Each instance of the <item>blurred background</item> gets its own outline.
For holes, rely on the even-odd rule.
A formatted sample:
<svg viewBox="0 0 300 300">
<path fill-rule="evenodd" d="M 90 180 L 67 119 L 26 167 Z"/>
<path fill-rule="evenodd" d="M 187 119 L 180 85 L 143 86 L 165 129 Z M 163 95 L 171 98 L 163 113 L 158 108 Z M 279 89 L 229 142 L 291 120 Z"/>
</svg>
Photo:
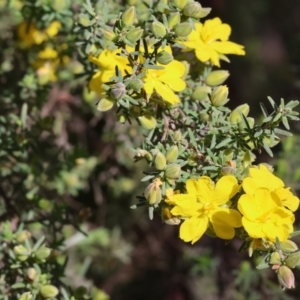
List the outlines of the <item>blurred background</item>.
<svg viewBox="0 0 300 300">
<path fill-rule="evenodd" d="M 275 273 L 269 270 L 255 270 L 259 258 L 250 260 L 246 252 L 238 253 L 241 242 L 235 239 L 225 246 L 221 240 L 205 237 L 192 246 L 178 239 L 178 227 L 164 225 L 158 215 L 150 222 L 146 208 L 129 209 L 136 201 L 135 195 L 141 195 L 146 185 L 140 182 L 144 165 L 133 162 L 131 148 L 137 148 L 143 138 L 134 125 L 117 123 L 114 112 L 98 113 L 95 108 L 96 99 L 84 87 L 84 81 L 71 76 L 68 72 L 60 72 L 59 80 L 43 90 L 45 101 L 37 104 L 35 114 L 43 120 L 48 119 L 50 136 L 43 135 L 34 137 L 44 142 L 30 166 L 41 160 L 49 165 L 60 165 L 51 177 L 45 167 L 32 171 L 37 174 L 36 178 L 50 182 L 51 186 L 44 196 L 45 212 L 49 208 L 47 202 L 56 197 L 68 204 L 68 210 L 74 221 L 87 236 L 70 226 L 64 226 L 62 233 L 66 239 L 63 248 L 69 256 L 67 271 L 67 280 L 76 286 L 96 287 L 106 292 L 112 300 L 221 300 L 300 299 L 300 271 L 296 271 L 296 289 L 282 292 L 278 285 Z M 228 82 L 231 108 L 247 102 L 250 106 L 250 116 L 260 118 L 259 102 L 264 102 L 268 108 L 267 96 L 271 96 L 278 104 L 281 97 L 287 100 L 300 100 L 300 1 L 272 0 L 249 1 L 243 0 L 202 0 L 203 7 L 212 7 L 210 18 L 217 16 L 233 27 L 230 40 L 245 46 L 246 57 L 232 56 L 230 64 L 224 62 L 222 67 L 230 71 Z M 1 65 L 0 84 L 5 90 L 14 81 L 24 82 L 16 88 L 22 95 L 15 101 L 33 101 L 38 95 L 30 95 L 24 100 L 27 90 L 22 63 L 26 50 L 15 47 L 16 27 L 21 20 L 17 12 L 18 8 L 7 10 L 5 0 L 0 0 L 0 55 Z M 269 158 L 266 153 L 257 154 L 259 162 L 269 162 L 275 166 L 275 171 L 300 197 L 300 164 L 299 147 L 300 123 L 293 122 L 291 127 L 295 137 L 285 139 L 283 143 L 276 147 L 274 158 Z M 8 105 L 13 98 L 2 91 L 1 102 Z M 76 49 L 71 46 L 71 41 L 62 41 L 70 44 L 66 52 L 71 58 Z M 295 224 L 296 229 L 300 229 L 300 214 Z M 107 299 L 100 292 L 95 300 Z M 72 64 L 73 71 L 78 66 Z M 37 225 L 32 230 L 40 230 Z M 61 148 L 64 154 L 59 155 Z M 39 185 L 45 184 L 40 180 Z"/>
</svg>

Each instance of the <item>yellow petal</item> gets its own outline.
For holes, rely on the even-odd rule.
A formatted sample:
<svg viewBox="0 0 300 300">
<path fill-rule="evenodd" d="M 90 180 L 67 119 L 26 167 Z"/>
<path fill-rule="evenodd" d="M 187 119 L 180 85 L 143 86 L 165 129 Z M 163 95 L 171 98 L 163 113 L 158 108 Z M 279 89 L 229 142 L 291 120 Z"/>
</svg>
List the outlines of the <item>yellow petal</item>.
<svg viewBox="0 0 300 300">
<path fill-rule="evenodd" d="M 207 229 L 208 225 L 208 218 L 197 218 L 196 217 L 185 220 L 180 227 L 180 238 L 184 240 L 185 242 L 189 242 L 191 241 L 193 245 L 197 240 L 199 240 Z"/>
<path fill-rule="evenodd" d="M 214 190 L 214 186 L 210 178 L 206 176 L 202 176 L 197 180 L 191 179 L 187 180 L 186 184 L 186 188 L 189 194 L 197 196 L 198 200 L 202 203 L 204 203 L 208 202 L 212 199 Z"/>
<path fill-rule="evenodd" d="M 212 48 L 219 53 L 224 54 L 230 54 L 241 55 L 245 55 L 244 46 L 228 41 L 216 41 L 211 44 L 211 46 Z"/>
<path fill-rule="evenodd" d="M 229 175 L 228 176 L 224 176 L 220 178 L 216 184 L 216 192 L 218 195 L 218 199 L 216 199 L 217 203 L 220 205 L 225 203 L 229 201 L 238 192 L 240 187 L 239 186 L 236 177 Z"/>
<path fill-rule="evenodd" d="M 165 84 L 158 80 L 156 80 L 154 84 L 154 87 L 156 91 L 165 101 L 170 103 L 171 104 L 176 104 L 180 103 L 180 99 L 179 98 L 172 90 L 172 89 Z"/>
</svg>

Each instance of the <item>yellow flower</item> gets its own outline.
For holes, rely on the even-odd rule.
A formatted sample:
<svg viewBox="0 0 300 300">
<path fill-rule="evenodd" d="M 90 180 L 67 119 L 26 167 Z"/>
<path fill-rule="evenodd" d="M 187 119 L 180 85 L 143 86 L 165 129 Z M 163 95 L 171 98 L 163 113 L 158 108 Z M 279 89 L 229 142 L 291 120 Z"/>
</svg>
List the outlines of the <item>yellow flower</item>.
<svg viewBox="0 0 300 300">
<path fill-rule="evenodd" d="M 115 67 L 117 66 L 124 76 L 125 74 L 125 69 L 131 69 L 127 58 L 117 55 L 122 51 L 119 49 L 112 51 L 105 49 L 100 54 L 97 58 L 90 55 L 89 60 L 97 65 L 99 68 L 90 81 L 89 86 L 91 90 L 97 92 L 100 97 L 104 90 L 102 86 L 105 83 L 110 81 L 111 77 L 115 76 Z"/>
<path fill-rule="evenodd" d="M 249 236 L 255 239 L 265 238 L 275 243 L 276 237 L 281 241 L 285 241 L 293 230 L 293 226 L 292 225 L 295 219 L 293 213 L 283 207 L 279 198 L 276 194 L 265 188 L 259 188 L 255 190 L 254 195 L 244 194 L 239 198 L 238 207 L 239 211 L 243 214 L 242 223 Z"/>
<path fill-rule="evenodd" d="M 61 23 L 57 21 L 53 21 L 47 28 L 43 30 L 39 30 L 34 23 L 28 23 L 27 21 L 23 21 L 18 27 L 17 32 L 18 36 L 21 40 L 25 47 L 29 47 L 35 44 L 40 44 L 43 42 L 48 40 L 56 35 L 61 27 Z"/>
<path fill-rule="evenodd" d="M 231 33 L 231 28 L 228 24 L 222 23 L 219 18 L 213 18 L 215 19 L 207 20 L 204 24 L 200 23 L 195 24 L 196 29 L 192 31 L 190 35 L 188 36 L 188 40 L 184 42 L 178 42 L 184 45 L 190 50 L 194 49 L 196 57 L 203 62 L 211 61 L 212 65 L 220 66 L 219 60 L 222 59 L 228 61 L 228 59 L 225 54 L 245 55 L 244 46 L 228 41 L 229 37 Z"/>
<path fill-rule="evenodd" d="M 39 78 L 39 83 L 42 84 L 46 84 L 49 82 L 55 82 L 57 79 L 56 72 L 59 67 L 63 65 L 65 65 L 69 63 L 69 57 L 65 55 L 61 57 L 61 59 L 60 60 L 58 51 L 54 50 L 53 48 L 47 47 L 46 48 L 38 52 L 38 59 L 34 61 L 33 66 Z"/>
<path fill-rule="evenodd" d="M 282 180 L 271 173 L 267 167 L 262 164 L 257 168 L 249 168 L 249 177 L 244 178 L 242 185 L 245 192 L 247 194 L 253 195 L 257 188 L 266 188 L 276 193 L 280 200 L 282 205 L 286 207 L 292 211 L 296 211 L 299 205 L 299 198 L 295 196 L 290 192 L 289 188 L 284 188 L 284 184 Z"/>
<path fill-rule="evenodd" d="M 163 100 L 171 104 L 175 104 L 180 103 L 180 98 L 173 92 L 179 92 L 183 90 L 186 86 L 185 82 L 182 78 L 185 73 L 185 65 L 177 60 L 173 60 L 172 62 L 167 65 L 163 65 L 164 69 L 160 70 L 152 69 L 146 69 L 146 75 L 142 79 L 144 82 L 144 89 L 149 98 L 153 94 L 154 90 L 163 98 Z"/>
<path fill-rule="evenodd" d="M 205 232 L 209 226 L 210 222 L 217 236 L 223 239 L 232 239 L 235 234 L 234 228 L 242 227 L 240 213 L 236 210 L 228 208 L 225 204 L 239 191 L 239 187 L 237 180 L 234 176 L 224 176 L 214 185 L 210 178 L 202 175 L 198 180 L 191 179 L 187 180 L 186 184 L 187 194 L 182 194 L 174 195 L 169 197 L 175 206 L 171 211 L 172 215 L 179 216 L 182 218 L 187 219 L 181 224 L 180 231 L 180 238 L 187 242 L 195 243 Z"/>
</svg>

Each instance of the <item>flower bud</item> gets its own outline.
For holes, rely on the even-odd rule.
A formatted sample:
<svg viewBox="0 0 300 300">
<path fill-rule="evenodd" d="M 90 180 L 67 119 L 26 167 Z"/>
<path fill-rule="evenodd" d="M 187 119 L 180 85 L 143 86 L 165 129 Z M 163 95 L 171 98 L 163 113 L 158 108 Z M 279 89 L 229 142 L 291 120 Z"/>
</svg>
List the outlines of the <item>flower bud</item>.
<svg viewBox="0 0 300 300">
<path fill-rule="evenodd" d="M 275 251 L 277 252 L 273 252 L 270 256 L 270 261 L 268 262 L 272 265 L 281 265 L 282 263 L 281 257 L 279 253 L 280 252 Z"/>
<path fill-rule="evenodd" d="M 128 88 L 138 92 L 143 88 L 144 84 L 144 83 L 141 79 L 133 78 L 135 79 L 130 79 L 127 86 Z"/>
<path fill-rule="evenodd" d="M 84 14 L 80 14 L 78 18 L 78 22 L 81 26 L 86 27 L 88 27 L 92 25 L 93 24 L 93 20 L 90 19 L 89 15 Z"/>
<path fill-rule="evenodd" d="M 178 12 L 174 13 L 171 13 L 168 18 L 168 27 L 171 29 L 180 23 L 180 13 Z"/>
<path fill-rule="evenodd" d="M 243 158 L 243 162 L 242 163 L 244 168 L 246 168 L 251 165 L 252 159 L 251 155 L 251 151 L 246 151 Z"/>
<path fill-rule="evenodd" d="M 159 170 L 163 170 L 165 168 L 166 164 L 166 158 L 161 152 L 157 152 L 157 153 L 154 160 L 154 164 L 156 169 Z"/>
<path fill-rule="evenodd" d="M 229 100 L 228 97 L 228 90 L 227 86 L 223 85 L 218 87 L 214 89 L 213 90 L 211 96 L 211 101 L 213 106 L 217 107 L 225 105 Z"/>
<path fill-rule="evenodd" d="M 196 19 L 203 18 L 207 16 L 210 13 L 211 9 L 212 8 L 201 8 L 203 7 L 199 4 L 201 3 L 195 2 L 194 1 L 189 3 L 184 7 L 183 12 L 183 13 L 186 17 L 190 17 Z"/>
<path fill-rule="evenodd" d="M 234 174 L 236 170 L 236 162 L 231 160 L 229 161 L 227 161 L 225 165 L 222 166 L 221 171 L 223 175 L 227 175 Z"/>
<path fill-rule="evenodd" d="M 225 70 L 216 70 L 218 71 L 213 71 L 210 73 L 208 75 L 205 79 L 204 81 L 205 83 L 206 84 L 210 86 L 217 86 L 223 84 L 225 81 L 229 76 L 229 72 Z"/>
<path fill-rule="evenodd" d="M 156 21 L 154 21 L 151 25 L 151 30 L 152 32 L 156 38 L 161 38 L 165 36 L 167 32 L 165 27 L 163 23 Z"/>
<path fill-rule="evenodd" d="M 126 94 L 126 89 L 125 85 L 121 82 L 118 82 L 111 88 L 110 95 L 113 98 L 111 99 L 117 100 L 122 99 Z"/>
<path fill-rule="evenodd" d="M 168 150 L 166 154 L 166 159 L 168 163 L 171 163 L 175 161 L 178 157 L 178 147 L 176 145 L 172 145 L 174 146 L 171 146 Z"/>
<path fill-rule="evenodd" d="M 33 298 L 32 297 L 32 293 L 30 292 L 26 292 L 24 293 L 20 296 L 21 297 L 17 299 L 19 300 L 32 300 Z"/>
<path fill-rule="evenodd" d="M 47 258 L 51 253 L 51 249 L 50 249 L 43 245 L 44 246 L 42 246 L 35 252 L 35 256 L 40 260 L 43 260 Z"/>
<path fill-rule="evenodd" d="M 280 266 L 277 272 L 278 279 L 280 284 L 285 288 L 286 288 L 290 289 L 295 287 L 295 280 L 294 275 L 290 268 L 287 267 L 287 266 L 281 265 L 283 266 Z"/>
<path fill-rule="evenodd" d="M 235 124 L 241 122 L 242 120 L 241 114 L 243 114 L 246 118 L 249 112 L 249 105 L 247 104 L 242 104 L 235 108 L 231 113 L 229 119 L 231 124 Z"/>
<path fill-rule="evenodd" d="M 13 250 L 16 256 L 17 260 L 22 261 L 23 261 L 27 260 L 30 255 L 31 254 L 29 250 L 27 250 L 24 246 L 20 245 L 13 247 Z"/>
<path fill-rule="evenodd" d="M 294 252 L 298 250 L 298 247 L 296 243 L 290 240 L 285 240 L 287 241 L 280 242 L 280 244 L 281 250 L 285 253 L 290 253 Z"/>
<path fill-rule="evenodd" d="M 129 26 L 133 25 L 136 19 L 136 10 L 134 6 L 131 6 L 123 13 L 121 18 L 122 22 L 123 23 L 125 27 L 129 27 Z"/>
<path fill-rule="evenodd" d="M 146 130 L 150 130 L 156 127 L 157 123 L 155 118 L 153 116 L 149 115 L 145 115 L 138 117 L 139 122 L 143 128 L 148 129 Z"/>
<path fill-rule="evenodd" d="M 58 295 L 59 291 L 55 286 L 51 285 L 45 285 L 40 288 L 40 293 L 42 297 L 47 299 L 50 298 L 50 299 L 56 297 Z"/>
<path fill-rule="evenodd" d="M 160 51 L 156 56 L 156 58 L 157 62 L 163 65 L 166 65 L 173 61 L 173 56 L 172 54 L 167 52 L 168 51 Z"/>
<path fill-rule="evenodd" d="M 298 265 L 300 264 L 300 252 L 296 252 L 291 254 L 286 258 L 285 262 L 286 264 L 289 268 L 294 268 Z"/>
<path fill-rule="evenodd" d="M 205 112 L 200 112 L 199 115 L 200 120 L 203 122 L 207 122 L 211 119 L 209 114 L 208 114 Z"/>
<path fill-rule="evenodd" d="M 183 22 L 185 23 L 181 23 L 177 25 L 176 26 L 174 30 L 176 35 L 181 38 L 187 37 L 191 32 L 192 32 L 193 28 L 191 24 L 187 22 Z"/>
<path fill-rule="evenodd" d="M 179 222 L 181 222 L 179 218 L 173 216 L 170 212 L 170 208 L 168 207 L 164 207 L 162 210 L 161 216 L 164 223 L 168 225 L 177 225 L 181 223 Z"/>
<path fill-rule="evenodd" d="M 166 167 L 165 174 L 166 178 L 171 179 L 175 179 L 179 178 L 179 177 L 181 173 L 181 166 L 178 164 L 171 164 Z"/>
<path fill-rule="evenodd" d="M 118 114 L 117 118 L 118 122 L 121 122 L 119 123 L 124 124 L 126 122 L 127 118 L 125 114 L 121 113 L 122 114 Z"/>
<path fill-rule="evenodd" d="M 27 278 L 31 281 L 33 282 L 36 278 L 38 273 L 37 272 L 35 268 L 29 268 L 27 271 Z"/>
<path fill-rule="evenodd" d="M 166 7 L 168 7 L 168 1 L 170 0 L 162 0 L 158 1 L 156 8 L 157 11 L 163 13 L 165 13 Z"/>
<path fill-rule="evenodd" d="M 171 5 L 181 10 L 185 7 L 188 1 L 189 0 L 170 0 Z"/>
<path fill-rule="evenodd" d="M 101 111 L 102 112 L 110 110 L 113 106 L 114 105 L 114 101 L 112 99 L 102 98 L 99 102 L 97 106 L 97 110 Z"/>
<path fill-rule="evenodd" d="M 127 36 L 125 36 L 128 41 L 134 44 L 135 43 L 139 40 L 140 40 L 143 35 L 144 30 L 140 28 L 133 28 L 135 29 L 131 29 L 126 35 Z"/>
<path fill-rule="evenodd" d="M 23 231 L 17 234 L 16 236 L 16 240 L 18 243 L 22 243 L 23 242 L 30 237 L 31 237 L 31 233 L 29 231 L 25 230 L 23 230 Z"/>
<path fill-rule="evenodd" d="M 192 99 L 197 101 L 201 101 L 207 98 L 208 94 L 210 94 L 212 89 L 210 87 L 206 86 L 198 86 L 194 91 L 191 96 Z"/>
<path fill-rule="evenodd" d="M 182 134 L 180 130 L 178 130 L 174 132 L 173 137 L 174 141 L 178 142 L 181 141 L 182 137 Z"/>
<path fill-rule="evenodd" d="M 162 198 L 161 191 L 160 187 L 155 183 L 150 183 L 146 189 L 145 189 L 144 193 L 145 197 L 150 205 L 152 205 L 160 203 Z"/>
<path fill-rule="evenodd" d="M 102 33 L 103 37 L 109 41 L 113 41 L 114 40 L 116 36 L 114 32 L 113 31 L 108 29 L 104 29 L 103 31 L 102 29 Z"/>
</svg>

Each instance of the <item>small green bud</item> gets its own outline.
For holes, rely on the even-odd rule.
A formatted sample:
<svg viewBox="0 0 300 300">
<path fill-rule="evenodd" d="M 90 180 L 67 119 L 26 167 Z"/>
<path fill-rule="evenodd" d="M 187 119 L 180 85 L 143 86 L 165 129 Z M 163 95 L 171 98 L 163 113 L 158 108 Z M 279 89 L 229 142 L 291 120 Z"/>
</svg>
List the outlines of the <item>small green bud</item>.
<svg viewBox="0 0 300 300">
<path fill-rule="evenodd" d="M 174 59 L 172 54 L 167 52 L 168 51 L 160 51 L 156 56 L 156 58 L 157 62 L 163 65 L 166 65 L 173 61 L 173 59 Z"/>
<path fill-rule="evenodd" d="M 183 14 L 188 17 L 190 17 L 196 19 L 203 18 L 207 16 L 210 13 L 211 9 L 212 8 L 201 8 L 203 7 L 199 4 L 201 3 L 195 2 L 194 1 L 189 3 L 184 7 L 183 12 Z"/>
<path fill-rule="evenodd" d="M 280 252 L 275 251 L 277 252 L 273 252 L 270 256 L 270 261 L 268 262 L 272 265 L 281 265 L 282 263 L 281 257 L 279 253 Z"/>
<path fill-rule="evenodd" d="M 227 86 L 222 85 L 214 89 L 213 90 L 211 95 L 211 99 L 212 105 L 216 107 L 223 106 L 229 101 L 228 96 L 228 90 Z"/>
<path fill-rule="evenodd" d="M 107 29 L 103 29 L 102 32 L 103 37 L 109 41 L 113 41 L 116 37 L 115 33 L 111 30 Z"/>
<path fill-rule="evenodd" d="M 122 22 L 125 26 L 125 27 L 129 27 L 129 26 L 133 25 L 136 19 L 136 10 L 134 6 L 131 6 L 123 13 L 121 18 Z"/>
<path fill-rule="evenodd" d="M 135 78 L 133 79 L 128 80 L 127 88 L 128 86 L 128 88 L 138 92 L 143 88 L 144 84 L 144 82 L 140 79 Z"/>
<path fill-rule="evenodd" d="M 208 75 L 205 79 L 204 81 L 205 83 L 206 84 L 210 86 L 217 86 L 223 84 L 225 81 L 229 76 L 229 72 L 225 70 L 216 70 L 218 71 L 213 71 L 210 73 Z"/>
<path fill-rule="evenodd" d="M 277 272 L 278 279 L 280 284 L 285 288 L 286 288 L 290 289 L 295 287 L 295 280 L 294 275 L 290 268 L 287 267 L 287 266 L 281 265 L 283 266 L 280 266 Z"/>
<path fill-rule="evenodd" d="M 29 231 L 25 230 L 23 230 L 23 231 L 17 234 L 16 236 L 16 240 L 18 243 L 22 243 L 23 242 L 30 237 L 31 237 L 31 233 Z"/>
<path fill-rule="evenodd" d="M 22 261 L 23 261 L 27 260 L 30 255 L 31 254 L 29 250 L 27 250 L 24 246 L 20 245 L 16 246 L 15 246 L 13 250 L 16 256 L 17 260 Z"/>
<path fill-rule="evenodd" d="M 243 120 L 241 114 L 243 114 L 246 118 L 249 112 L 249 108 L 250 109 L 248 104 L 242 104 L 235 108 L 231 113 L 229 119 L 231 124 L 235 124 L 239 123 Z"/>
<path fill-rule="evenodd" d="M 180 142 L 182 138 L 182 134 L 180 130 L 178 130 L 174 132 L 173 137 L 174 141 L 179 142 Z"/>
<path fill-rule="evenodd" d="M 111 99 L 117 100 L 122 99 L 126 94 L 126 89 L 125 85 L 121 82 L 118 82 L 111 88 L 110 95 L 113 98 Z"/>
<path fill-rule="evenodd" d="M 285 262 L 286 264 L 289 268 L 294 268 L 298 265 L 300 264 L 300 252 L 296 252 L 291 254 L 286 258 Z"/>
<path fill-rule="evenodd" d="M 132 43 L 136 43 L 139 39 L 140 40 L 143 35 L 144 31 L 143 29 L 139 28 L 136 28 L 132 29 L 127 33 L 125 37 L 126 37 L 126 39 Z"/>
<path fill-rule="evenodd" d="M 145 115 L 138 117 L 139 122 L 143 128 L 147 129 L 148 130 L 154 129 L 156 127 L 157 123 L 156 119 L 153 116 L 149 115 Z"/>
<path fill-rule="evenodd" d="M 86 27 L 87 27 L 91 26 L 94 22 L 94 21 L 90 19 L 89 15 L 85 14 L 80 14 L 78 18 L 78 22 L 81 26 Z"/>
<path fill-rule="evenodd" d="M 120 123 L 124 124 L 126 122 L 127 118 L 125 114 L 121 113 L 122 114 L 118 114 L 117 119 Z"/>
<path fill-rule="evenodd" d="M 152 162 L 153 160 L 153 155 L 152 154 L 148 152 L 145 156 L 145 157 L 148 162 Z"/>
<path fill-rule="evenodd" d="M 183 22 L 185 23 L 181 23 L 177 25 L 176 26 L 174 30 L 176 35 L 181 38 L 187 37 L 191 32 L 192 32 L 193 28 L 191 24 L 187 22 Z"/>
<path fill-rule="evenodd" d="M 208 94 L 210 94 L 212 90 L 210 87 L 206 86 L 198 86 L 193 92 L 191 96 L 192 99 L 196 101 L 201 101 L 207 98 Z"/>
<path fill-rule="evenodd" d="M 145 190 L 144 193 L 144 195 L 150 205 L 152 205 L 160 203 L 162 198 L 161 191 L 161 190 L 159 186 L 160 185 L 155 182 L 149 184 Z"/>
<path fill-rule="evenodd" d="M 163 13 L 165 12 L 166 8 L 167 6 L 168 8 L 168 0 L 162 0 L 158 1 L 156 8 L 157 11 Z"/>
<path fill-rule="evenodd" d="M 160 152 L 158 152 L 155 157 L 154 162 L 155 168 L 158 170 L 163 170 L 165 168 L 166 164 L 166 157 Z"/>
<path fill-rule="evenodd" d="M 170 0 L 171 5 L 180 10 L 184 9 L 184 8 L 188 2 L 188 0 Z"/>
<path fill-rule="evenodd" d="M 163 23 L 156 21 L 154 21 L 151 25 L 151 30 L 155 37 L 157 38 L 161 38 L 165 36 L 167 32 L 167 31 Z"/>
<path fill-rule="evenodd" d="M 285 240 L 287 241 L 280 242 L 281 250 L 285 253 L 290 253 L 294 252 L 298 250 L 298 247 L 296 243 L 290 240 Z"/>
<path fill-rule="evenodd" d="M 174 13 L 171 13 L 168 18 L 168 27 L 171 29 L 180 23 L 180 13 L 178 12 Z"/>
<path fill-rule="evenodd" d="M 32 298 L 32 293 L 30 292 L 26 292 L 24 293 L 20 296 L 21 297 L 17 299 L 19 300 L 31 300 Z"/>
<path fill-rule="evenodd" d="M 176 145 L 172 145 L 174 146 L 171 146 L 168 150 L 166 154 L 166 159 L 168 163 L 171 163 L 175 161 L 178 157 L 178 147 Z"/>
<path fill-rule="evenodd" d="M 35 252 L 35 256 L 40 260 L 44 260 L 44 259 L 48 258 L 51 253 L 51 249 L 50 249 L 43 245 L 44 246 L 42 246 Z"/>
<path fill-rule="evenodd" d="M 114 101 L 112 99 L 102 98 L 99 102 L 97 106 L 97 110 L 101 111 L 102 112 L 107 111 L 111 109 L 112 109 L 113 105 L 114 105 Z"/>
<path fill-rule="evenodd" d="M 33 282 L 36 278 L 38 273 L 37 274 L 37 270 L 34 268 L 29 268 L 27 271 L 27 277 L 29 280 Z"/>
<path fill-rule="evenodd" d="M 166 167 L 165 174 L 166 178 L 171 179 L 175 179 L 179 178 L 179 177 L 181 173 L 181 166 L 178 164 L 171 164 Z"/>
<path fill-rule="evenodd" d="M 42 297 L 48 299 L 46 298 L 51 298 L 49 299 L 56 297 L 59 293 L 59 291 L 55 286 L 51 285 L 45 285 L 40 288 L 40 293 Z"/>
<path fill-rule="evenodd" d="M 203 122 L 207 122 L 211 119 L 210 115 L 205 112 L 200 112 L 199 115 L 200 120 Z"/>
</svg>

